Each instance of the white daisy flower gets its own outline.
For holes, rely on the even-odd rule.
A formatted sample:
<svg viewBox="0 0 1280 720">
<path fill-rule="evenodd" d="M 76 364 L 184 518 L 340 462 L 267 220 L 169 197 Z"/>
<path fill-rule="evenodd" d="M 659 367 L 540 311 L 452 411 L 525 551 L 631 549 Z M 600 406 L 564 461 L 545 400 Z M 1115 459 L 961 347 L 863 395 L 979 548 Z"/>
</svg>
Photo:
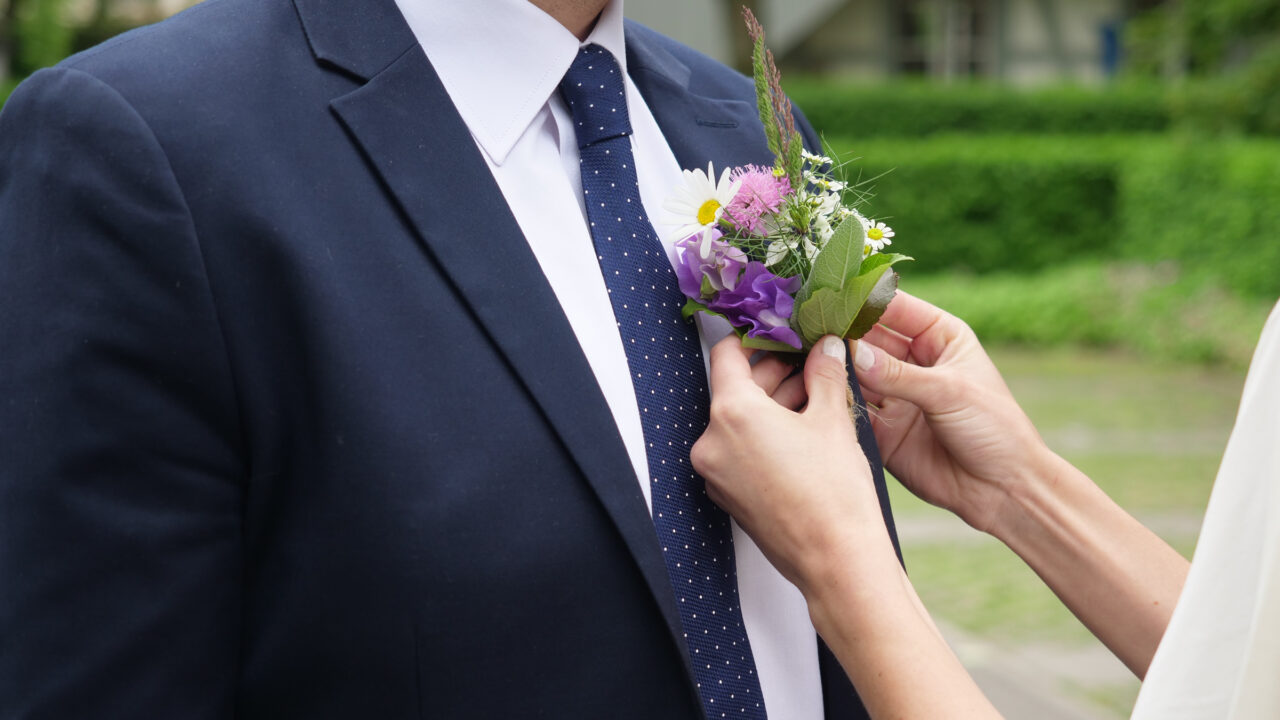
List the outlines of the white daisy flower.
<svg viewBox="0 0 1280 720">
<path fill-rule="evenodd" d="M 664 208 L 674 216 L 674 222 L 680 225 L 672 234 L 671 240 L 682 240 L 700 232 L 705 237 L 718 223 L 724 212 L 724 207 L 731 202 L 741 186 L 741 181 L 730 181 L 731 170 L 726 168 L 717 182 L 711 179 L 715 177 L 713 165 L 709 163 L 705 173 L 701 170 L 683 171 L 684 185 L 676 190 L 676 194 L 665 201 Z M 703 242 L 703 249 L 709 247 L 709 243 Z"/>
<path fill-rule="evenodd" d="M 810 170 L 805 170 L 802 175 L 806 185 L 810 185 L 824 192 L 838 192 L 842 191 L 847 187 L 847 183 L 836 180 L 824 173 L 817 173 Z"/>
<path fill-rule="evenodd" d="M 854 208 L 841 208 L 838 212 L 843 219 L 851 218 L 855 219 L 862 227 L 864 237 L 874 224 Z"/>
<path fill-rule="evenodd" d="M 831 165 L 835 162 L 829 157 L 818 155 L 811 153 L 806 149 L 802 149 L 801 153 L 803 159 L 809 161 L 812 165 L 819 166 Z"/>
<path fill-rule="evenodd" d="M 881 252 L 887 246 L 892 244 L 892 239 L 895 235 L 894 230 L 883 222 L 869 221 L 866 231 L 866 245 L 864 249 L 864 254 L 870 254 L 873 252 Z"/>
</svg>

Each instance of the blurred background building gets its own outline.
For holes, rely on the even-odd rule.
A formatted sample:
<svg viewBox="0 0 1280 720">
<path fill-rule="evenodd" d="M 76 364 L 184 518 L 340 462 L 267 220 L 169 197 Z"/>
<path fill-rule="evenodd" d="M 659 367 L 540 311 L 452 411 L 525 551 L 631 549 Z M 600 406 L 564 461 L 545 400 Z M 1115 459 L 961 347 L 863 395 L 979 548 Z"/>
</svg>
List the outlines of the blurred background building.
<svg viewBox="0 0 1280 720">
<path fill-rule="evenodd" d="M 1023 85 L 1065 81 L 1095 84 L 1124 72 L 1136 42 L 1141 56 L 1156 52 L 1161 71 L 1177 77 L 1201 59 L 1194 34 L 1208 29 L 1212 46 L 1222 34 L 1245 28 L 1275 31 L 1275 3 L 1265 0 L 632 0 L 626 4 L 627 15 L 725 62 L 745 68 L 750 49 L 741 30 L 740 7 L 752 7 L 767 29 L 770 44 L 785 71 L 832 74 L 867 80 L 914 76 L 943 80 L 977 78 Z M 0 0 L 0 78 L 24 75 L 72 50 L 85 48 L 130 27 L 158 20 L 193 4 L 195 0 Z M 1252 47 L 1236 47 L 1228 54 L 1237 60 L 1252 55 Z"/>
<path fill-rule="evenodd" d="M 1009 81 L 1021 84 L 1068 80 L 1094 83 L 1117 74 L 1121 57 L 1121 36 L 1125 21 L 1159 4 L 1154 0 L 758 0 L 753 4 L 769 34 L 770 45 L 784 67 L 875 79 L 906 75 L 927 76 L 943 80 L 974 77 Z M 628 15 L 726 62 L 742 64 L 736 3 L 719 0 L 651 0 L 627 4 Z"/>
</svg>

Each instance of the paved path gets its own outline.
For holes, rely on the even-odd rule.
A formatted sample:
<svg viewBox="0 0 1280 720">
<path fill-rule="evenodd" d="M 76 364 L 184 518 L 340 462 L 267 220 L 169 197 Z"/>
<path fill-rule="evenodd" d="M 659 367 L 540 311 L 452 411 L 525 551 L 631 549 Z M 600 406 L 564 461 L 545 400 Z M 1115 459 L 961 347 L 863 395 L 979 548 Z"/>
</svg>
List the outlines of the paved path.
<svg viewBox="0 0 1280 720">
<path fill-rule="evenodd" d="M 905 546 L 930 544 L 981 543 L 992 541 L 991 537 L 975 530 L 953 515 L 940 511 L 894 517 L 895 523 L 901 543 Z M 1198 536 L 1202 519 L 1199 513 L 1170 512 L 1139 514 L 1139 521 L 1163 538 L 1177 537 L 1194 538 Z"/>
<path fill-rule="evenodd" d="M 1088 702 L 1074 688 L 1084 687 L 1138 685 L 1132 674 L 1101 645 L 1075 649 L 1047 646 L 1002 647 L 981 640 L 943 623 L 938 623 L 944 636 L 982 690 L 1007 720 L 1113 720 L 1115 715 Z"/>
</svg>

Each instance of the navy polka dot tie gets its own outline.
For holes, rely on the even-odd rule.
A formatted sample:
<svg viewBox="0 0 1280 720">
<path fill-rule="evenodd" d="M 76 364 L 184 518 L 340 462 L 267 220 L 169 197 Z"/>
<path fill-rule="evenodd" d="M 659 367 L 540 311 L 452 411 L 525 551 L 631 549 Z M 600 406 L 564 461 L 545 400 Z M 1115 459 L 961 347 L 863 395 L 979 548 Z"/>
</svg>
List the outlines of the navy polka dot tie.
<svg viewBox="0 0 1280 720">
<path fill-rule="evenodd" d="M 740 609 L 731 528 L 727 514 L 706 497 L 704 481 L 691 469 L 689 450 L 707 425 L 709 398 L 698 336 L 694 326 L 681 318 L 683 298 L 665 252 L 643 208 L 630 143 L 631 132 L 622 71 L 611 53 L 596 44 L 582 48 L 559 87 L 572 113 L 579 150 L 583 192 L 591 233 L 624 346 L 641 414 L 650 480 L 654 523 L 677 600 L 698 691 L 708 718 L 766 718 L 764 703 Z"/>
</svg>

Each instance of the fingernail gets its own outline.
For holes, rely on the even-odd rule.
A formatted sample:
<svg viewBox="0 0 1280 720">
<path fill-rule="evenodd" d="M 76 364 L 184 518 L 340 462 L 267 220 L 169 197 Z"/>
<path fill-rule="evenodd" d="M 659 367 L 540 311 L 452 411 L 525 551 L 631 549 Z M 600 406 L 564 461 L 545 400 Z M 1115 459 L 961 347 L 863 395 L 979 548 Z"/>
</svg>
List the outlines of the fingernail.
<svg viewBox="0 0 1280 720">
<path fill-rule="evenodd" d="M 873 350 L 863 342 L 859 342 L 856 347 L 854 361 L 855 368 L 862 371 L 866 371 L 872 368 L 875 363 L 875 355 Z"/>
<path fill-rule="evenodd" d="M 822 353 L 843 363 L 845 356 L 845 348 L 843 339 L 833 336 L 828 336 L 823 341 Z"/>
</svg>

